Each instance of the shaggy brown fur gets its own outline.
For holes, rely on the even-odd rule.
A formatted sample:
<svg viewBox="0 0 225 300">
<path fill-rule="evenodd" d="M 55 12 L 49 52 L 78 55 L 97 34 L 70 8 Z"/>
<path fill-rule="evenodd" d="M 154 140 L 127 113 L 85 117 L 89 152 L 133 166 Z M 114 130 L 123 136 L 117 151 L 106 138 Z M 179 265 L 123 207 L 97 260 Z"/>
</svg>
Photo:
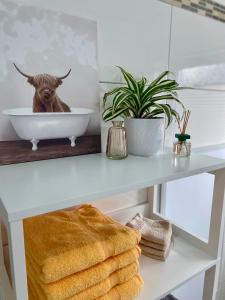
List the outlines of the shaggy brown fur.
<svg viewBox="0 0 225 300">
<path fill-rule="evenodd" d="M 34 76 L 30 81 L 28 78 L 28 82 L 30 82 L 35 88 L 35 94 L 33 100 L 33 112 L 70 112 L 70 109 L 67 104 L 64 103 L 58 96 L 55 91 L 57 87 L 61 84 L 62 84 L 62 80 L 60 80 L 56 77 L 46 74 L 42 74 L 40 75 Z"/>
<path fill-rule="evenodd" d="M 33 99 L 33 112 L 69 112 L 71 111 L 68 105 L 63 102 L 58 96 L 56 92 L 57 87 L 63 83 L 62 79 L 66 78 L 69 74 L 71 70 L 64 76 L 62 77 L 57 77 L 47 74 L 41 74 L 34 76 L 30 76 L 24 73 L 14 64 L 17 70 L 24 76 L 28 78 L 28 82 L 35 87 L 35 93 Z"/>
</svg>

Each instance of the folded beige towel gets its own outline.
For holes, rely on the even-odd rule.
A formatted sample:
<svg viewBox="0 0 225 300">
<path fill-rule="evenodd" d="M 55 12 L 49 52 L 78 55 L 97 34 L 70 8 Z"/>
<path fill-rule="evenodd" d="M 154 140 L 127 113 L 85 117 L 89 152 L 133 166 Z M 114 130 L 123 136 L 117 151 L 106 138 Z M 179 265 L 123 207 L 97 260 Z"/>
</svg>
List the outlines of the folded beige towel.
<svg viewBox="0 0 225 300">
<path fill-rule="evenodd" d="M 143 246 L 151 247 L 151 248 L 159 250 L 164 251 L 166 250 L 168 245 L 162 245 L 157 243 L 151 242 L 148 241 L 143 238 L 142 238 L 140 242 L 140 245 L 145 245 Z"/>
<path fill-rule="evenodd" d="M 168 244 L 167 248 L 163 251 L 149 247 L 142 245 L 140 245 L 141 249 L 154 255 L 160 256 L 163 257 L 167 256 L 166 253 L 167 255 L 170 249 L 170 245 L 172 244 Z"/>
<path fill-rule="evenodd" d="M 142 253 L 143 255 L 153 259 L 163 261 L 163 262 L 166 261 L 166 258 L 151 254 L 147 253 L 149 252 L 142 251 Z"/>
<path fill-rule="evenodd" d="M 150 257 L 154 259 L 165 261 L 168 256 L 168 253 L 169 255 L 171 245 L 169 244 L 166 250 L 164 251 L 159 250 L 149 247 L 143 246 L 145 245 L 140 245 L 142 250 L 142 254 L 146 256 Z"/>
<path fill-rule="evenodd" d="M 152 220 L 144 217 L 140 214 L 138 214 L 126 225 L 132 228 L 140 230 L 142 235 L 142 238 L 146 240 L 147 241 L 156 243 L 161 245 L 166 246 L 170 243 L 172 235 L 172 225 L 169 221 L 165 220 Z"/>
</svg>

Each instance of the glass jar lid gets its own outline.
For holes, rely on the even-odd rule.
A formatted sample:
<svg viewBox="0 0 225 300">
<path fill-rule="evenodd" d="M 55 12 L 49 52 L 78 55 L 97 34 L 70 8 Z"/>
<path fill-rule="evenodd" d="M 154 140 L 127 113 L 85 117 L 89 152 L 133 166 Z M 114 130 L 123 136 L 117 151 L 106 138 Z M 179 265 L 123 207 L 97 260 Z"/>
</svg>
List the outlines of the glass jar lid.
<svg viewBox="0 0 225 300">
<path fill-rule="evenodd" d="M 175 137 L 180 141 L 186 141 L 186 140 L 191 138 L 192 137 L 188 134 L 181 134 L 177 133 L 176 135 L 175 133 Z"/>
</svg>

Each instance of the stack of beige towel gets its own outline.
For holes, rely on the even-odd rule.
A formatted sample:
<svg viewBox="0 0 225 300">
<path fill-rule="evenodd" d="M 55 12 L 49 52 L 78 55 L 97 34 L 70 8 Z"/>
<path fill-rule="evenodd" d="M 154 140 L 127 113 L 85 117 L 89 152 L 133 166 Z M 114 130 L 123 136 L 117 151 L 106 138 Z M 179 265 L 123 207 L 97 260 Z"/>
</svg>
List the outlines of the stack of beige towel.
<svg viewBox="0 0 225 300">
<path fill-rule="evenodd" d="M 142 237 L 140 242 L 140 246 L 142 250 L 143 255 L 148 256 L 154 259 L 165 261 L 169 253 L 171 247 L 172 233 L 172 225 L 169 221 L 165 220 L 152 220 L 144 217 L 140 214 L 137 214 L 127 225 L 132 228 L 138 229 L 141 231 Z"/>
<path fill-rule="evenodd" d="M 143 281 L 139 274 L 139 258 L 141 250 L 138 246 L 141 236 L 139 231 L 120 224 L 102 213 L 97 209 L 90 205 L 84 205 L 76 209 L 65 211 L 60 211 L 24 220 L 25 245 L 28 282 L 29 292 L 29 300 L 130 300 L 134 299 L 138 296 L 143 285 Z"/>
</svg>

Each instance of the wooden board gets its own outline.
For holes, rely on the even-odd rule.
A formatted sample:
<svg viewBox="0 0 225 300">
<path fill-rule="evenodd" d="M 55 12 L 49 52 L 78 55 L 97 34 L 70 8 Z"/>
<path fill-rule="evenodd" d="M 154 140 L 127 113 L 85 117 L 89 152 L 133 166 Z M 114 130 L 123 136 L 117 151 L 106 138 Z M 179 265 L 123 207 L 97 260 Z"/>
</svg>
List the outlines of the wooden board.
<svg viewBox="0 0 225 300">
<path fill-rule="evenodd" d="M 0 165 L 4 165 L 11 164 L 34 161 L 50 159 L 88 154 L 99 153 L 101 152 L 101 139 L 99 135 L 95 136 L 91 136 L 79 137 L 76 142 L 78 144 L 74 147 L 70 147 L 70 140 L 66 139 L 44 140 L 39 142 L 37 151 L 32 151 L 32 146 L 30 142 L 22 140 L 14 141 L 0 141 Z"/>
</svg>

